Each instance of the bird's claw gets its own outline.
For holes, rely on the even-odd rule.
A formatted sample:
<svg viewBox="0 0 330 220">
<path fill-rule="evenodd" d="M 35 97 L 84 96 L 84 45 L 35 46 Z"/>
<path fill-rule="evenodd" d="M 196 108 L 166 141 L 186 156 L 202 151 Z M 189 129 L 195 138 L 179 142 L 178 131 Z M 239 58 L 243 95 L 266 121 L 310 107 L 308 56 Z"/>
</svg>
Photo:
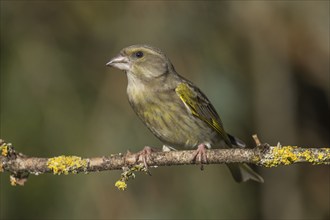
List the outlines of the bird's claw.
<svg viewBox="0 0 330 220">
<path fill-rule="evenodd" d="M 147 161 L 150 160 L 150 154 L 156 150 L 148 146 L 145 146 L 142 150 L 137 153 L 136 154 L 136 162 L 137 162 L 141 160 L 142 160 L 142 161 L 147 173 L 150 175 L 151 175 L 150 170 L 149 172 Z"/>
<path fill-rule="evenodd" d="M 204 169 L 203 164 L 203 163 L 206 164 L 207 162 L 206 148 L 205 144 L 199 144 L 195 152 L 193 157 L 193 161 L 195 161 L 195 163 L 199 163 L 201 167 L 199 168 L 202 170 Z"/>
</svg>

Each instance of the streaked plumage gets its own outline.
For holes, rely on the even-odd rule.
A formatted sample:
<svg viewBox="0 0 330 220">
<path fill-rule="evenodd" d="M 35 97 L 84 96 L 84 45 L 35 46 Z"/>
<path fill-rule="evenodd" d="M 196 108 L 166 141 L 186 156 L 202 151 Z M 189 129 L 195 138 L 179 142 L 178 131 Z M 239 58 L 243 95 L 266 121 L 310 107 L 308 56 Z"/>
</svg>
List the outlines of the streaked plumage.
<svg viewBox="0 0 330 220">
<path fill-rule="evenodd" d="M 133 45 L 122 50 L 119 55 L 106 64 L 125 71 L 127 75 L 128 81 L 127 91 L 129 102 L 136 113 L 143 122 L 150 130 L 158 138 L 165 144 L 175 148 L 194 149 L 201 144 L 205 145 L 209 148 L 219 148 L 232 147 L 232 145 L 238 145 L 238 140 L 226 133 L 220 118 L 212 105 L 205 95 L 195 86 L 189 81 L 178 74 L 169 60 L 162 51 L 147 45 Z M 229 167 L 236 181 L 244 181 L 250 179 L 257 181 L 262 182 L 262 178 L 246 165 L 230 165 Z"/>
</svg>

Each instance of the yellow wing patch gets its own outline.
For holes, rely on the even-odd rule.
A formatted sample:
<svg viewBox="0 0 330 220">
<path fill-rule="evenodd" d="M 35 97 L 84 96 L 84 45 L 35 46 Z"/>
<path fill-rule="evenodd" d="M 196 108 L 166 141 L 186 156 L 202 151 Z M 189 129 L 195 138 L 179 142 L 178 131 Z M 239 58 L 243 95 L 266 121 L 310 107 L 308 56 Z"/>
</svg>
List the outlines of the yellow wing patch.
<svg viewBox="0 0 330 220">
<path fill-rule="evenodd" d="M 221 121 L 214 108 L 205 96 L 199 91 L 194 91 L 190 86 L 185 83 L 180 83 L 175 90 L 177 94 L 186 107 L 192 114 L 193 115 L 205 122 L 219 133 L 223 138 L 227 144 L 231 144 L 230 143 L 229 139 L 223 128 Z"/>
</svg>

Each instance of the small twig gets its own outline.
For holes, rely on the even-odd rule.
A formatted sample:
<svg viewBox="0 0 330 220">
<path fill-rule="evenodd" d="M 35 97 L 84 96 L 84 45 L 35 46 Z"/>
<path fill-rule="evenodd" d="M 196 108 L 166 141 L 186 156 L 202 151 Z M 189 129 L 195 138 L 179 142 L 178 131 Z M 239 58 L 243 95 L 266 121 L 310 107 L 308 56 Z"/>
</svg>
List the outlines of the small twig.
<svg viewBox="0 0 330 220">
<path fill-rule="evenodd" d="M 260 146 L 261 144 L 261 143 L 257 135 L 258 134 L 253 134 L 252 136 L 256 144 L 256 146 Z"/>
</svg>

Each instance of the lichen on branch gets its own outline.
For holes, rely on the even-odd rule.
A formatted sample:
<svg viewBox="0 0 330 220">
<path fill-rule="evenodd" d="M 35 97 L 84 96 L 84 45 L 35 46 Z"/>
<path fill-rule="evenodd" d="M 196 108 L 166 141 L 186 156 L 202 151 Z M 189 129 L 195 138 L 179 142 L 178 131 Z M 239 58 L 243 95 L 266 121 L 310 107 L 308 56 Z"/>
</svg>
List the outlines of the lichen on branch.
<svg viewBox="0 0 330 220">
<path fill-rule="evenodd" d="M 282 146 L 279 144 L 275 147 L 269 148 L 269 152 L 265 154 L 262 154 L 259 160 L 256 164 L 260 166 L 269 167 L 276 167 L 280 165 L 290 165 L 296 163 L 300 163 L 304 162 L 314 164 L 314 165 L 329 164 L 330 160 L 330 148 L 301 148 L 297 146 Z"/>
<path fill-rule="evenodd" d="M 57 175 L 63 174 L 68 175 L 66 174 L 72 173 L 76 174 L 80 168 L 84 171 L 86 171 L 88 164 L 88 159 L 82 159 L 81 157 L 73 156 L 66 156 L 62 155 L 57 157 L 49 158 L 47 162 L 47 167 L 52 170 L 54 174 L 59 174 Z"/>
<path fill-rule="evenodd" d="M 29 174 L 38 175 L 46 173 L 52 173 L 58 175 L 63 174 L 67 175 L 69 174 L 86 173 L 110 170 L 123 170 L 121 177 L 115 184 L 120 190 L 125 190 L 127 186 L 126 182 L 131 178 L 135 177 L 134 172 L 142 171 L 147 172 L 144 168 L 142 159 L 136 154 L 129 153 L 125 154 L 117 154 L 106 156 L 86 158 L 82 158 L 77 156 L 61 156 L 48 158 L 30 157 L 16 151 L 10 143 L 7 143 L 0 139 L 0 172 L 9 172 L 12 185 L 23 185 L 26 181 Z M 257 146 L 253 148 L 211 149 L 206 152 L 208 164 L 246 163 L 255 164 L 259 166 L 270 168 L 282 165 L 290 165 L 296 163 L 309 163 L 315 165 L 330 165 L 330 148 L 304 148 L 296 146 L 282 146 L 279 144 L 275 146 L 270 146 L 267 144 L 262 144 L 256 136 L 254 137 Z M 188 165 L 196 164 L 193 159 L 195 150 L 186 150 L 184 151 L 153 152 L 148 156 L 146 162 L 150 168 L 161 166 Z"/>
</svg>

